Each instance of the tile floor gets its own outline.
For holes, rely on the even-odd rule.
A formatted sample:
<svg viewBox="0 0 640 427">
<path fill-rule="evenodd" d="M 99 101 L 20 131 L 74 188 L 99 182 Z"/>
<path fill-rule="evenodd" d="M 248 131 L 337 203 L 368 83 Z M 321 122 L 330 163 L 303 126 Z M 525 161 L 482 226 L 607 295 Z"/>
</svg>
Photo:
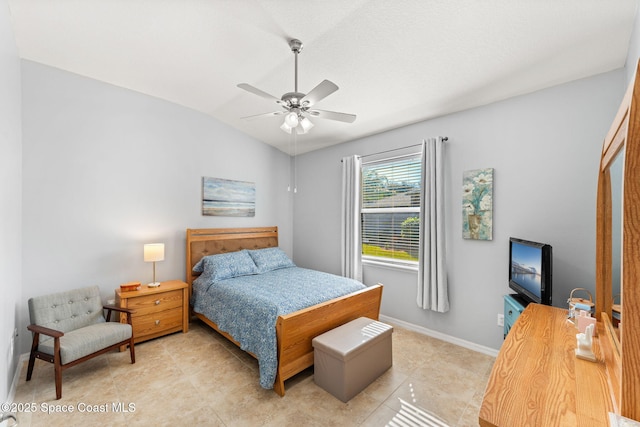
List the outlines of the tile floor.
<svg viewBox="0 0 640 427">
<path fill-rule="evenodd" d="M 258 383 L 258 366 L 256 361 L 200 322 L 194 321 L 187 334 L 179 333 L 136 345 L 136 364 L 130 365 L 129 352 L 113 352 L 68 369 L 63 374 L 63 397 L 56 402 L 52 365 L 38 360 L 31 381 L 26 383 L 26 360 L 21 367 L 20 379 L 14 401 L 28 404 L 23 410 L 34 407 L 35 411 L 18 413 L 19 426 L 85 426 L 90 425 L 113 426 L 159 426 L 172 425 L 195 426 L 375 426 L 397 425 L 477 426 L 479 408 L 494 358 L 405 329 L 394 327 L 393 340 L 393 367 L 361 393 L 345 404 L 315 385 L 311 368 L 286 382 L 286 395 L 281 398 L 272 391 L 262 389 Z M 72 413 L 58 412 L 68 407 L 74 409 Z"/>
</svg>

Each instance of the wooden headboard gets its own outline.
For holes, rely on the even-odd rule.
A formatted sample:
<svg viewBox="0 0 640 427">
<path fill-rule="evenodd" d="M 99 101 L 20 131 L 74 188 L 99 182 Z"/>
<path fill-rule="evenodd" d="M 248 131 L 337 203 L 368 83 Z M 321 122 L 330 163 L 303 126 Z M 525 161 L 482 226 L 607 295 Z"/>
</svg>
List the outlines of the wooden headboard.
<svg viewBox="0 0 640 427">
<path fill-rule="evenodd" d="M 187 229 L 186 234 L 186 277 L 190 290 L 194 279 L 199 275 L 192 272 L 193 266 L 205 256 L 238 251 L 244 249 L 258 249 L 278 246 L 278 229 L 275 227 L 241 228 L 194 229 Z"/>
</svg>

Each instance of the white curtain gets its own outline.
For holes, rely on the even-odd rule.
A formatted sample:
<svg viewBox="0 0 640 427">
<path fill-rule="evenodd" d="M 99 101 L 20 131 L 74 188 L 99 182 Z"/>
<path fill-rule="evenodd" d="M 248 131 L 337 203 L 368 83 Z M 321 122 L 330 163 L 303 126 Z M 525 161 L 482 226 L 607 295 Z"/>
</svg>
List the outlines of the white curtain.
<svg viewBox="0 0 640 427">
<path fill-rule="evenodd" d="M 342 251 L 341 255 L 342 271 L 343 276 L 362 281 L 361 246 L 360 212 L 361 208 L 361 157 L 353 155 L 342 159 L 342 222 L 341 233 Z"/>
<path fill-rule="evenodd" d="M 439 312 L 447 312 L 449 308 L 446 262 L 445 229 L 444 198 L 444 154 L 445 140 L 441 137 L 423 140 L 422 155 L 422 170 L 420 234 L 420 241 L 417 303 L 419 307 Z"/>
</svg>

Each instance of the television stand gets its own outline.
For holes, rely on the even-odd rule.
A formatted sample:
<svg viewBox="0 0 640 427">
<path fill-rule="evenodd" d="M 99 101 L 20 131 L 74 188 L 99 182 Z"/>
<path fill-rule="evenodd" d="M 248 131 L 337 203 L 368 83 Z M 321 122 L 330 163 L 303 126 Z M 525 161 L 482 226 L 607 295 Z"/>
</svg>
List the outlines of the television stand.
<svg viewBox="0 0 640 427">
<path fill-rule="evenodd" d="M 530 302 L 530 301 L 525 298 L 519 294 L 509 294 L 509 296 L 515 300 L 517 302 L 524 308 L 526 308 Z"/>
<path fill-rule="evenodd" d="M 527 306 L 529 302 L 518 294 L 510 294 L 504 296 L 504 337 L 505 339 L 517 319 Z"/>
</svg>

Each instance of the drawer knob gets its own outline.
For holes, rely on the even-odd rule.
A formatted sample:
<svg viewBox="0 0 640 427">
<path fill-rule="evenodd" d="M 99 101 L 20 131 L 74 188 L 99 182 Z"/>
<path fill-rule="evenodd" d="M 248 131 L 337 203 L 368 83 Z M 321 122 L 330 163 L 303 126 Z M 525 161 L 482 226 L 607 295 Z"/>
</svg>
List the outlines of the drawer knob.
<svg viewBox="0 0 640 427">
<path fill-rule="evenodd" d="M 160 300 L 156 300 L 155 303 L 155 305 L 159 305 L 160 304 Z"/>
<path fill-rule="evenodd" d="M 512 314 L 512 310 L 509 310 L 508 315 L 511 316 Z"/>
<path fill-rule="evenodd" d="M 157 325 L 161 324 L 160 323 L 160 320 L 156 320 L 155 323 Z"/>
</svg>

